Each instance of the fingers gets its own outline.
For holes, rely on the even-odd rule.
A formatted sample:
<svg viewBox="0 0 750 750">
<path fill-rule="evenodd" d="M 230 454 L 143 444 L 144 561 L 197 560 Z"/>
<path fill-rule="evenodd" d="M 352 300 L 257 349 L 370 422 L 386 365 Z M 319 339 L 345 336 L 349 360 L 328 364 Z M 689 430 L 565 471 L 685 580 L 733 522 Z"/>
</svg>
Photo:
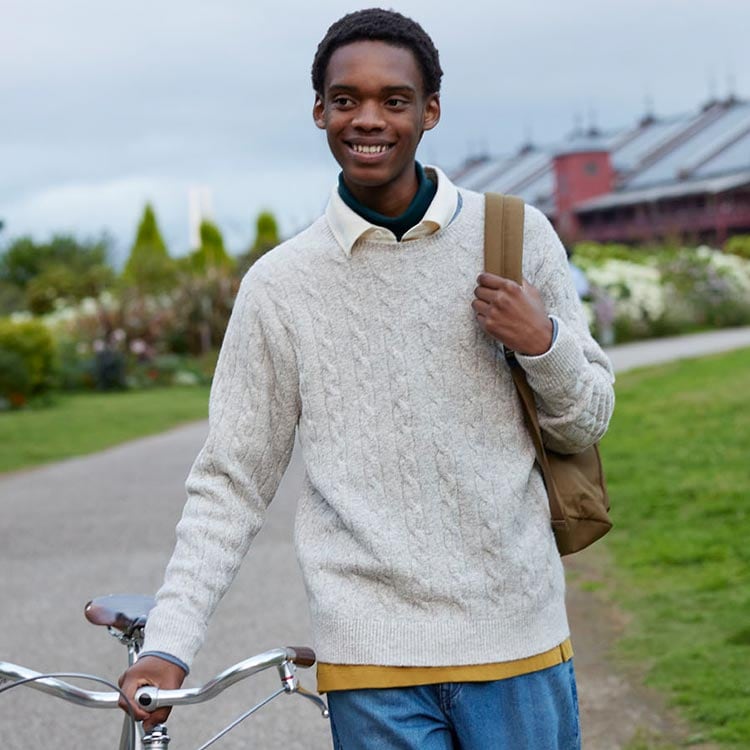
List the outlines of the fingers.
<svg viewBox="0 0 750 750">
<path fill-rule="evenodd" d="M 519 284 L 512 280 L 507 278 L 486 272 L 482 272 L 477 278 L 477 282 L 480 287 L 485 287 L 489 289 L 504 289 L 520 288 Z"/>
<path fill-rule="evenodd" d="M 155 725 L 166 723 L 170 712 L 172 708 L 161 708 L 148 715 L 148 716 L 143 722 L 144 731 L 150 731 Z"/>
<path fill-rule="evenodd" d="M 491 303 L 497 294 L 498 290 L 487 287 L 481 286 L 475 287 L 474 293 L 476 298 L 485 302 Z"/>
<path fill-rule="evenodd" d="M 139 721 L 144 721 L 149 719 L 151 715 L 138 706 L 134 699 L 135 694 L 138 688 L 151 683 L 143 679 L 133 679 L 128 677 L 127 672 L 119 678 L 118 683 L 123 692 L 127 697 L 127 702 L 121 694 L 118 704 L 120 708 L 127 712 L 129 704 L 135 718 Z"/>
<path fill-rule="evenodd" d="M 489 274 L 481 274 L 478 278 L 480 284 L 474 289 L 475 301 L 480 301 L 487 305 L 502 306 L 505 300 L 511 300 L 523 295 L 524 289 L 513 281 Z M 475 310 L 485 313 L 485 307 L 474 305 Z M 483 281 L 490 281 L 490 286 L 481 283 Z"/>
<path fill-rule="evenodd" d="M 157 724 L 165 722 L 171 709 L 167 708 L 161 708 L 151 713 L 145 711 L 135 703 L 135 694 L 138 688 L 147 685 L 157 686 L 165 690 L 179 688 L 185 677 L 185 671 L 171 662 L 152 655 L 143 656 L 120 677 L 119 685 L 127 697 L 136 719 L 143 722 L 144 729 L 149 730 Z M 120 707 L 127 710 L 127 704 L 122 697 L 119 702 Z"/>
<path fill-rule="evenodd" d="M 491 304 L 481 300 L 475 299 L 471 304 L 477 319 L 485 319 L 491 312 Z"/>
<path fill-rule="evenodd" d="M 165 723 L 172 708 L 167 707 L 158 709 L 152 712 L 145 711 L 139 706 L 135 700 L 135 694 L 139 688 L 153 683 L 143 679 L 134 680 L 121 678 L 120 686 L 125 694 L 126 694 L 134 716 L 137 721 L 142 721 L 145 730 L 150 731 L 155 725 Z M 121 695 L 119 702 L 119 707 L 127 712 L 127 706 L 124 699 Z"/>
</svg>

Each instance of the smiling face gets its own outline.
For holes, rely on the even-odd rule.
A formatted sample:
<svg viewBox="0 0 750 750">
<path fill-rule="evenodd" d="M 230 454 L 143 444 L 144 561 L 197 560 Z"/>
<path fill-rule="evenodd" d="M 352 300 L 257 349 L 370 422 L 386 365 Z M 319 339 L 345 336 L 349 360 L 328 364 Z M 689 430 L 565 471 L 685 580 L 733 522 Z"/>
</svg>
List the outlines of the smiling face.
<svg viewBox="0 0 750 750">
<path fill-rule="evenodd" d="M 329 146 L 334 157 L 341 167 L 346 185 L 360 202 L 385 215 L 394 216 L 404 212 L 416 192 L 415 154 L 423 132 L 432 128 L 439 122 L 440 108 L 438 94 L 425 95 L 421 71 L 411 50 L 380 41 L 357 41 L 338 48 L 331 56 L 326 71 L 324 92 L 316 97 L 313 113 L 315 124 L 326 131 Z"/>
</svg>

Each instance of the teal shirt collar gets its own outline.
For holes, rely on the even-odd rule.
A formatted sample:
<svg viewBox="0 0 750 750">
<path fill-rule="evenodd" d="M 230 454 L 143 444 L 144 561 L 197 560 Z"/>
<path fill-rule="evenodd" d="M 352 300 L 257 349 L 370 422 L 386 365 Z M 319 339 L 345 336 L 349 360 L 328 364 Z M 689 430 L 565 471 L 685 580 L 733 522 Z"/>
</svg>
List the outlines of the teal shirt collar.
<svg viewBox="0 0 750 750">
<path fill-rule="evenodd" d="M 339 175 L 338 188 L 339 195 L 346 205 L 367 221 L 374 225 L 383 227 L 393 232 L 398 240 L 410 229 L 415 226 L 422 220 L 437 192 L 438 185 L 427 177 L 423 168 L 419 162 L 415 162 L 418 182 L 418 190 L 405 212 L 397 217 L 389 217 L 372 210 L 358 201 L 353 195 L 343 180 L 343 173 Z"/>
</svg>

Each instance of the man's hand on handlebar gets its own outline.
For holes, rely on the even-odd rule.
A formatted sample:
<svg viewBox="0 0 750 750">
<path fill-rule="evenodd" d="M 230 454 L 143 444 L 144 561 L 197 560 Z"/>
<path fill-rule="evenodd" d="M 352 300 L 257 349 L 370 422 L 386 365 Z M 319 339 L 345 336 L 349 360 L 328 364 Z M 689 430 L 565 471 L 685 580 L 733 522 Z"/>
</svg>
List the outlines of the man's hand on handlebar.
<svg viewBox="0 0 750 750">
<path fill-rule="evenodd" d="M 141 658 L 120 677 L 118 684 L 128 698 L 136 719 L 143 721 L 144 730 L 149 731 L 157 724 L 164 723 L 170 713 L 171 707 L 160 708 L 150 714 L 139 707 L 134 698 L 136 691 L 145 685 L 149 685 L 168 690 L 180 688 L 186 676 L 185 672 L 178 666 L 167 660 L 148 655 Z M 123 710 L 127 710 L 124 701 L 121 697 L 119 704 Z"/>
</svg>

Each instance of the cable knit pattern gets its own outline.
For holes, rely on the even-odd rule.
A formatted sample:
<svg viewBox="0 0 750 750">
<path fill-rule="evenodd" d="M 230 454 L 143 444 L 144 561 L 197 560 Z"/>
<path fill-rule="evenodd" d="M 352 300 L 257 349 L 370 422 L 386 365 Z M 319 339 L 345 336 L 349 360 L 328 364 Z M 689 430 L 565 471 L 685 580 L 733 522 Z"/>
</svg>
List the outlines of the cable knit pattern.
<svg viewBox="0 0 750 750">
<path fill-rule="evenodd" d="M 339 247 L 325 217 L 263 257 L 244 278 L 222 349 L 211 394 L 209 435 L 187 482 L 188 500 L 177 530 L 177 544 L 147 627 L 145 650 L 168 652 L 189 664 L 202 641 L 209 616 L 235 574 L 283 474 L 298 430 L 307 473 L 295 524 L 295 544 L 308 593 L 318 658 L 329 663 L 427 666 L 490 663 L 523 658 L 555 647 L 569 635 L 564 602 L 564 576 L 550 528 L 546 496 L 501 346 L 478 329 L 470 306 L 478 273 L 483 269 L 483 196 L 461 190 L 462 206 L 454 221 L 432 236 L 401 243 L 360 239 L 349 256 Z M 557 450 L 574 452 L 592 443 L 604 433 L 613 408 L 612 367 L 588 331 L 560 242 L 541 212 L 526 208 L 524 273 L 539 289 L 560 326 L 555 344 L 543 356 L 518 358 L 536 395 L 545 441 Z"/>
</svg>

